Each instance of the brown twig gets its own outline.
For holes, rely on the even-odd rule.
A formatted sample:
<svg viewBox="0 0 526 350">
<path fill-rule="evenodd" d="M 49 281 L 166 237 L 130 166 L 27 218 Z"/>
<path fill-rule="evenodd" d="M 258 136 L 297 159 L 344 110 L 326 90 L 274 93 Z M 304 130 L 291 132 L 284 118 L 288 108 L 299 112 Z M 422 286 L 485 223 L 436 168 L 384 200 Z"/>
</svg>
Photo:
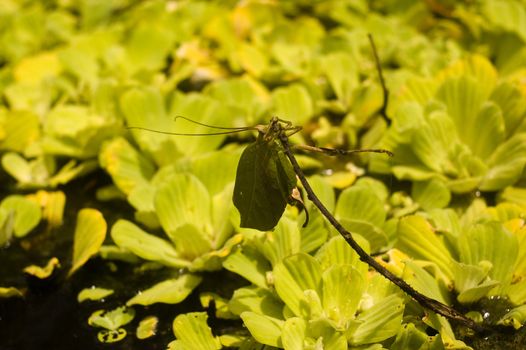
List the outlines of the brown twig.
<svg viewBox="0 0 526 350">
<path fill-rule="evenodd" d="M 383 102 L 381 108 L 379 112 L 386 122 L 388 126 L 391 122 L 391 121 L 387 114 L 387 107 L 389 99 L 389 92 L 386 86 L 381 65 L 376 46 L 372 35 L 369 32 L 368 36 L 376 65 L 383 94 Z"/>
<path fill-rule="evenodd" d="M 284 133 L 278 133 L 280 141 L 283 146 L 284 150 L 292 165 L 296 174 L 300 180 L 309 198 L 337 231 L 341 234 L 346 241 L 359 256 L 361 261 L 366 263 L 375 270 L 396 285 L 415 300 L 423 307 L 465 326 L 477 332 L 484 332 L 490 330 L 468 318 L 456 310 L 438 301 L 428 297 L 418 292 L 406 282 L 392 273 L 384 267 L 362 249 L 352 236 L 352 234 L 343 227 L 323 204 L 316 195 L 312 189 L 298 163 L 291 151 L 291 147 L 287 137 Z"/>
</svg>

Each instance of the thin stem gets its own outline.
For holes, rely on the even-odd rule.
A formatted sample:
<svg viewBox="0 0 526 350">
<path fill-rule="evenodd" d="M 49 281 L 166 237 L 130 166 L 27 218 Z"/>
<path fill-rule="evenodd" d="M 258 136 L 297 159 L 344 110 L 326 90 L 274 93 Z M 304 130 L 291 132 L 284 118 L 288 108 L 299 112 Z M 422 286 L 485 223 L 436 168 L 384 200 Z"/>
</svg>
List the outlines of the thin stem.
<svg viewBox="0 0 526 350">
<path fill-rule="evenodd" d="M 309 198 L 337 231 L 341 234 L 346 241 L 360 257 L 360 260 L 366 263 L 375 270 L 396 285 L 415 300 L 423 307 L 472 329 L 478 332 L 489 331 L 486 327 L 479 325 L 456 310 L 438 301 L 428 297 L 418 292 L 402 279 L 398 277 L 385 268 L 373 258 L 364 251 L 357 242 L 353 239 L 352 234 L 343 227 L 323 204 L 315 194 L 307 180 L 297 161 L 291 151 L 287 136 L 283 133 L 279 133 L 279 138 L 286 154 L 289 159 Z"/>
<path fill-rule="evenodd" d="M 368 36 L 372 50 L 376 66 L 378 73 L 381 86 L 383 94 L 383 102 L 380 110 L 380 114 L 384 119 L 388 126 L 391 121 L 386 112 L 389 98 L 389 92 L 386 86 L 381 65 L 379 57 L 375 43 L 372 35 L 369 32 Z"/>
</svg>

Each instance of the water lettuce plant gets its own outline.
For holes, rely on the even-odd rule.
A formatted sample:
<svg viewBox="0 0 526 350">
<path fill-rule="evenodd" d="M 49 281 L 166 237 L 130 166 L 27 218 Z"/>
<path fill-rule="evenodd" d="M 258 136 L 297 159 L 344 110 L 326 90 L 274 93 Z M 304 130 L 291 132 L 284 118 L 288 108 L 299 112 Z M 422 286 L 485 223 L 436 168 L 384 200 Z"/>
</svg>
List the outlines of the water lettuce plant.
<svg viewBox="0 0 526 350">
<path fill-rule="evenodd" d="M 383 147 L 396 153 L 394 158 L 366 154 L 333 160 L 305 154 L 296 157 L 319 199 L 374 260 L 426 296 L 455 307 L 481 325 L 520 328 L 526 322 L 525 155 L 525 8 L 520 0 L 440 1 L 184 1 L 32 1 L 4 0 L 0 6 L 0 257 L 6 279 L 0 288 L 0 298 L 25 298 L 8 306 L 31 302 L 57 294 L 41 291 L 31 282 L 53 283 L 72 291 L 84 310 L 104 309 L 90 319 L 101 340 L 118 340 L 136 328 L 138 347 L 146 346 L 142 339 L 165 342 L 165 318 L 132 317 L 156 309 L 155 303 L 184 303 L 199 299 L 203 309 L 167 316 L 172 322 L 171 349 L 266 348 L 305 349 L 468 349 L 472 339 L 457 325 L 425 309 L 366 266 L 308 200 L 309 224 L 302 206 L 285 205 L 283 193 L 298 184 L 281 156 L 272 166 L 288 168 L 287 182 L 272 222 L 263 232 L 249 229 L 232 203 L 237 166 L 246 143 L 254 141 L 253 133 L 199 137 L 186 137 L 145 131 L 138 128 L 180 133 L 210 133 L 206 127 L 174 117 L 182 116 L 211 125 L 239 128 L 267 122 L 274 115 L 304 128 L 289 139 L 293 143 L 345 149 Z M 227 292 L 206 280 L 219 275 L 231 277 L 237 285 Z M 11 268 L 9 254 L 19 251 L 29 260 L 16 271 Z M 88 203 L 77 203 L 76 190 L 94 195 Z M 367 33 L 373 35 L 380 61 L 375 61 Z M 102 265 L 111 273 L 93 277 L 91 273 Z M 126 290 L 107 282 L 111 276 L 123 281 Z M 378 62 L 383 71 L 389 96 L 379 80 Z M 128 280 L 149 279 L 133 290 Z M 262 207 L 252 217 L 266 221 Z M 499 305 L 504 308 L 488 312 L 486 305 Z M 72 242 L 71 251 L 57 251 Z M 271 145 L 272 155 L 281 151 Z"/>
<path fill-rule="evenodd" d="M 390 149 L 397 155 L 391 165 L 379 158 L 375 158 L 370 167 L 372 171 L 391 171 L 397 178 L 415 181 L 427 181 L 437 179 L 445 183 L 449 190 L 456 193 L 463 193 L 476 190 L 489 191 L 497 191 L 515 183 L 520 179 L 526 160 L 525 112 L 523 107 L 524 97 L 517 85 L 505 80 L 500 82 L 496 70 L 485 58 L 475 55 L 455 63 L 434 78 L 409 80 L 401 90 L 395 104 L 391 105 L 392 124 L 382 139 L 381 144 Z"/>
</svg>

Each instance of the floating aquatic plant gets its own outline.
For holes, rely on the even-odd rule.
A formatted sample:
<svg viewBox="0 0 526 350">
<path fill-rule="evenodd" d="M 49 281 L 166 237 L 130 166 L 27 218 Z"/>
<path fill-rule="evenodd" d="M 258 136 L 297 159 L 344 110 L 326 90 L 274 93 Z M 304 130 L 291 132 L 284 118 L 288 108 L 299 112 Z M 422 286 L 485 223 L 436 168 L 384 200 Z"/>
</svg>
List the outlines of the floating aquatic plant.
<svg viewBox="0 0 526 350">
<path fill-rule="evenodd" d="M 482 56 L 471 56 L 451 66 L 433 79 L 415 79 L 408 82 L 397 97 L 396 102 L 391 107 L 392 125 L 387 131 L 381 142 L 383 146 L 392 150 L 396 155 L 391 165 L 379 158 L 375 158 L 369 167 L 374 171 L 391 171 L 397 178 L 415 181 L 429 181 L 437 179 L 445 183 L 451 192 L 462 193 L 476 190 L 489 191 L 501 190 L 519 180 L 526 163 L 526 144 L 525 113 L 519 106 L 523 104 L 525 99 L 518 86 L 504 80 L 500 82 L 495 68 Z"/>
</svg>

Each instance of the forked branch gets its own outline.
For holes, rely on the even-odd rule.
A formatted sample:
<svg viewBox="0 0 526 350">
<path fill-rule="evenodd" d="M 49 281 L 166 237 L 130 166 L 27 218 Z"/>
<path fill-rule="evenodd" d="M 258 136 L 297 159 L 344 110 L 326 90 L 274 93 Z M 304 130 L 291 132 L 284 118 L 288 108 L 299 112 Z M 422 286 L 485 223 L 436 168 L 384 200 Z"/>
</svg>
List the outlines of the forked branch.
<svg viewBox="0 0 526 350">
<path fill-rule="evenodd" d="M 346 241 L 359 256 L 361 261 L 366 263 L 375 270 L 396 285 L 415 300 L 423 307 L 478 332 L 489 331 L 486 327 L 478 324 L 465 316 L 456 310 L 438 301 L 428 297 L 418 292 L 402 279 L 398 277 L 385 268 L 366 252 L 361 247 L 353 238 L 351 233 L 344 228 L 318 198 L 312 189 L 299 165 L 292 152 L 287 136 L 283 133 L 279 133 L 279 138 L 286 154 L 289 159 L 309 198 L 337 231 L 341 234 Z"/>
</svg>

